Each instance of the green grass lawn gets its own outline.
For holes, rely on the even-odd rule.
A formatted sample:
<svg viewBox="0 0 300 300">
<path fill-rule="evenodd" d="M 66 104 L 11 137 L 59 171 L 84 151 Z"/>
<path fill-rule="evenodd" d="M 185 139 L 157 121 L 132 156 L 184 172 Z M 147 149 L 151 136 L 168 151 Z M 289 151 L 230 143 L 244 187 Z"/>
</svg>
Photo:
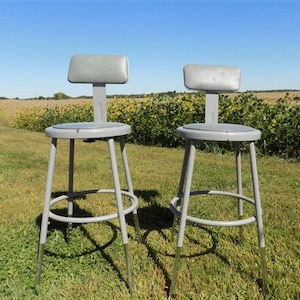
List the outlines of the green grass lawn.
<svg viewBox="0 0 300 300">
<path fill-rule="evenodd" d="M 40 219 L 42 209 L 50 141 L 43 133 L 36 133 L 10 128 L 4 122 L 0 123 L 1 148 L 0 156 L 0 299 L 130 299 L 126 283 L 127 278 L 122 244 L 117 220 L 112 222 L 75 226 L 71 243 L 65 244 L 63 227 L 51 222 L 44 258 L 42 278 L 38 296 L 33 292 Z M 166 299 L 173 267 L 176 238 L 172 241 L 171 237 L 172 215 L 169 210 L 169 202 L 176 195 L 184 149 L 171 149 L 130 145 L 127 148 L 134 187 L 140 203 L 139 214 L 143 238 L 142 244 L 137 242 L 132 221 L 128 217 L 129 245 L 134 275 L 135 299 Z M 176 290 L 177 299 L 257 299 L 261 297 L 258 284 L 260 259 L 255 224 L 244 226 L 245 244 L 237 244 L 238 228 L 207 228 L 188 225 Z M 258 157 L 258 167 L 265 228 L 269 292 L 268 299 L 300 299 L 300 163 L 272 157 Z M 107 145 L 102 142 L 89 144 L 79 141 L 76 145 L 75 189 L 88 188 L 111 187 L 110 174 L 104 170 L 108 166 Z M 196 167 L 203 169 L 195 175 L 194 185 L 234 190 L 234 159 L 232 155 L 197 153 Z M 58 158 L 54 191 L 65 191 L 67 186 L 67 142 L 58 143 Z M 224 219 L 227 213 L 231 218 L 235 213 L 232 203 L 226 201 L 219 210 L 214 202 L 204 207 L 194 201 L 190 210 L 206 215 L 215 214 Z M 80 209 L 92 213 L 98 213 L 104 205 L 94 196 L 77 202 Z M 245 193 L 251 195 L 248 158 L 246 153 L 243 160 L 245 166 L 244 187 Z M 251 208 L 245 208 L 250 214 Z"/>
</svg>

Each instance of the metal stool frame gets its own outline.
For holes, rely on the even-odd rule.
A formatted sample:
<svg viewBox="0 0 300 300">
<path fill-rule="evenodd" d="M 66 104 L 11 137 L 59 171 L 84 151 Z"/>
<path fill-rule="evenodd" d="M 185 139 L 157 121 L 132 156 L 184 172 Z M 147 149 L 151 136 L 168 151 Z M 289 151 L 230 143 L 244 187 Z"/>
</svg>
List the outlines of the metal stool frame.
<svg viewBox="0 0 300 300">
<path fill-rule="evenodd" d="M 187 140 L 178 193 L 171 201 L 170 208 L 174 215 L 173 232 L 177 219 L 180 219 L 178 236 L 173 273 L 171 281 L 170 291 L 170 295 L 174 294 L 179 268 L 180 257 L 184 239 L 184 234 L 187 221 L 209 226 L 242 226 L 256 221 L 257 226 L 259 246 L 261 250 L 261 260 L 262 282 L 263 291 L 265 294 L 267 289 L 266 276 L 265 239 L 264 235 L 261 202 L 259 188 L 255 147 L 254 142 L 261 138 L 261 132 L 253 128 L 246 126 L 234 124 L 226 124 L 218 123 L 218 90 L 228 92 L 238 90 L 240 83 L 240 72 L 239 68 L 233 67 L 198 65 L 186 65 L 184 68 L 184 76 L 185 84 L 188 88 L 206 91 L 205 123 L 200 123 L 190 124 L 177 128 L 177 134 Z M 196 145 L 198 141 L 232 141 L 235 145 L 237 189 L 237 193 L 215 190 L 191 190 L 196 149 Z M 238 199 L 238 219 L 225 221 L 215 220 L 207 220 L 188 215 L 189 198 L 195 195 L 218 195 L 232 197 Z M 240 142 L 249 142 L 250 161 L 253 189 L 253 199 L 242 195 L 242 172 Z M 255 215 L 247 218 L 243 218 L 243 200 L 255 206 Z"/>
<path fill-rule="evenodd" d="M 126 56 L 110 55 L 76 55 L 71 58 L 68 78 L 70 82 L 79 83 L 93 83 L 93 89 L 94 117 L 94 122 L 60 124 L 49 127 L 45 130 L 46 135 L 51 138 L 51 143 L 46 186 L 44 206 L 41 225 L 39 248 L 38 253 L 35 286 L 39 285 L 41 278 L 42 262 L 47 235 L 49 219 L 57 220 L 58 221 L 68 223 L 68 238 L 70 238 L 72 227 L 72 223 L 90 223 L 107 221 L 118 218 L 120 223 L 121 234 L 124 247 L 128 279 L 128 286 L 131 294 L 133 294 L 133 278 L 128 245 L 128 236 L 126 226 L 125 215 L 132 213 L 137 233 L 138 239 L 141 240 L 140 229 L 137 215 L 138 199 L 134 194 L 127 156 L 126 151 L 124 137 L 131 133 L 131 127 L 127 124 L 111 122 L 107 122 L 106 111 L 106 83 L 126 83 L 128 75 L 128 60 Z M 75 140 L 84 140 L 93 140 L 102 139 L 107 140 L 111 166 L 113 179 L 114 189 L 99 189 L 73 192 L 74 160 L 74 152 Z M 80 195 L 92 194 L 94 193 L 115 194 L 117 211 L 118 212 L 107 215 L 88 217 L 73 217 L 73 199 Z M 68 194 L 51 199 L 57 143 L 57 139 L 69 139 L 69 173 Z M 120 148 L 124 171 L 126 178 L 128 190 L 122 190 L 120 184 L 117 160 L 115 146 L 115 139 L 119 140 Z M 56 214 L 51 211 L 51 207 L 56 203 L 67 200 L 68 217 Z M 124 209 L 122 198 L 123 196 L 128 197 L 131 201 L 131 205 Z"/>
</svg>

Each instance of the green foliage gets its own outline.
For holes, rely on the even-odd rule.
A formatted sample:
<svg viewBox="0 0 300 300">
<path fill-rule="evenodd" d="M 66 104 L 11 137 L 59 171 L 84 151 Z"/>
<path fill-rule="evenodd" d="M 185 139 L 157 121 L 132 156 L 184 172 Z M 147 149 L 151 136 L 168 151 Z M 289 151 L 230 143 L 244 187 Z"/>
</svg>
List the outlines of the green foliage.
<svg viewBox="0 0 300 300">
<path fill-rule="evenodd" d="M 176 135 L 176 128 L 184 124 L 195 122 L 203 122 L 205 115 L 205 106 L 204 93 L 185 93 L 181 94 L 171 93 L 165 93 L 137 99 L 126 98 L 110 101 L 108 107 L 108 120 L 122 122 L 132 125 L 132 133 L 129 138 L 129 142 L 145 145 L 153 145 L 165 147 L 184 147 L 185 141 Z M 269 104 L 258 98 L 252 92 L 239 93 L 234 99 L 226 95 L 220 95 L 219 118 L 221 122 L 243 124 L 254 127 L 262 131 L 262 139 L 257 142 L 258 149 L 262 154 L 275 155 L 300 159 L 300 105 L 292 104 L 294 100 L 288 94 L 274 104 Z M 73 105 L 50 107 L 45 109 L 37 108 L 21 112 L 13 121 L 13 126 L 42 132 L 47 127 L 59 123 L 87 121 L 93 121 L 93 114 L 91 104 Z M 222 145 L 209 143 L 202 143 L 197 146 L 203 150 L 212 150 L 221 152 L 233 150 L 232 145 L 224 143 Z"/>
<path fill-rule="evenodd" d="M 71 104 L 63 106 L 45 107 L 36 107 L 24 110 L 15 117 L 12 121 L 13 126 L 17 128 L 25 128 L 34 131 L 44 131 L 46 127 L 56 124 L 72 122 L 82 122 L 93 119 L 93 112 L 92 107 L 88 104 L 83 104 L 69 105 Z"/>
<path fill-rule="evenodd" d="M 57 100 L 70 99 L 71 97 L 61 92 L 56 93 L 54 95 L 54 99 Z"/>
<path fill-rule="evenodd" d="M 205 114 L 205 107 L 204 94 L 185 94 L 181 95 L 173 94 L 169 95 L 163 94 L 158 94 L 150 98 L 146 98 L 142 100 L 132 100 L 124 101 L 124 99 L 113 103 L 109 108 L 109 118 L 112 120 L 127 123 L 132 126 L 132 133 L 130 137 L 130 141 L 137 144 L 163 146 L 166 147 L 179 147 L 184 145 L 185 141 L 176 135 L 176 128 L 184 124 L 195 122 L 204 122 Z M 300 105 L 290 105 L 292 99 L 287 94 L 285 98 L 278 100 L 276 104 L 269 104 L 258 98 L 253 93 L 248 92 L 239 94 L 234 98 L 224 95 L 220 95 L 219 118 L 220 122 L 243 124 L 254 127 L 262 131 L 262 139 L 257 144 L 259 151 L 264 154 L 296 158 L 300 158 L 300 141 L 299 137 L 300 133 Z M 197 146 L 203 150 L 210 150 L 219 151 L 228 150 L 233 151 L 232 144 L 228 143 L 216 144 L 211 143 L 207 144 L 204 143 Z"/>
<path fill-rule="evenodd" d="M 129 138 L 131 142 L 138 144 L 162 146 L 167 147 L 176 147 L 184 145 L 184 141 L 176 135 L 176 128 L 186 123 L 200 121 L 204 119 L 204 99 L 203 95 L 195 94 L 184 94 L 180 96 L 165 94 L 156 94 L 151 98 L 123 101 L 125 100 L 116 101 L 109 106 L 108 113 L 108 118 L 113 121 L 128 123 L 132 126 L 132 133 Z"/>
<path fill-rule="evenodd" d="M 299 137 L 300 133 L 300 121 L 299 117 L 300 113 L 300 105 L 291 105 L 291 99 L 288 94 L 283 99 L 279 99 L 275 104 L 269 104 L 256 97 L 251 93 L 242 93 L 230 101 L 227 97 L 223 96 L 220 100 L 220 116 L 222 122 L 243 124 L 257 128 L 262 131 L 262 139 L 257 142 L 258 149 L 264 154 L 288 157 L 300 158 L 300 141 Z"/>
</svg>

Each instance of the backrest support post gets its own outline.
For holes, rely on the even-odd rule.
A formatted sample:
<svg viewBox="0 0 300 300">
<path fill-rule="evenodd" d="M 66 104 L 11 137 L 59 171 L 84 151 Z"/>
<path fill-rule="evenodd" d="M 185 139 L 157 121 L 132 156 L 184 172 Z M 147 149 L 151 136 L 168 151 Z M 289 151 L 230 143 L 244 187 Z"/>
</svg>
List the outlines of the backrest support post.
<svg viewBox="0 0 300 300">
<path fill-rule="evenodd" d="M 183 69 L 185 86 L 189 89 L 203 91 L 206 93 L 205 110 L 205 123 L 218 123 L 219 92 L 225 92 L 227 93 L 232 92 L 239 90 L 240 85 L 241 76 L 240 73 L 240 68 L 232 66 L 205 65 L 193 64 L 186 64 Z"/>
<path fill-rule="evenodd" d="M 219 94 L 217 93 L 211 93 L 207 92 L 206 94 L 205 109 L 205 123 L 211 124 L 212 123 L 218 123 L 218 108 Z"/>
<path fill-rule="evenodd" d="M 93 86 L 93 97 L 94 117 L 94 121 L 97 122 L 107 122 L 107 116 L 106 97 L 106 85 L 104 84 L 94 83 Z"/>
</svg>

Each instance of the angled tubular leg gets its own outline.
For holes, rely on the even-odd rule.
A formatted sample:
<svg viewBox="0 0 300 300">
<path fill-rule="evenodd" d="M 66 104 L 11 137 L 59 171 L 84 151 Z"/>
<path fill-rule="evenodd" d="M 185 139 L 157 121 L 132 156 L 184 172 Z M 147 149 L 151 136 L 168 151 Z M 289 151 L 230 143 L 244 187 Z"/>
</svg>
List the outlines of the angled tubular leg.
<svg viewBox="0 0 300 300">
<path fill-rule="evenodd" d="M 263 227 L 262 210 L 260 196 L 258 178 L 257 166 L 255 149 L 254 142 L 249 143 L 250 149 L 250 157 L 251 169 L 253 185 L 253 191 L 255 203 L 257 225 L 258 235 L 259 244 L 261 252 L 261 268 L 262 284 L 263 294 L 266 295 L 268 290 L 267 283 L 267 268 L 266 263 L 265 244 L 264 231 Z"/>
<path fill-rule="evenodd" d="M 177 246 L 176 250 L 174 266 L 172 278 L 170 290 L 170 295 L 173 295 L 177 279 L 179 268 L 180 255 L 183 244 L 184 237 L 184 233 L 186 224 L 190 195 L 192 183 L 192 178 L 193 174 L 194 164 L 196 149 L 196 141 L 192 139 L 189 143 L 190 147 L 189 148 L 189 154 L 186 159 L 187 163 L 186 170 L 187 174 L 186 175 L 186 182 L 184 190 L 183 202 L 181 214 L 180 219 L 179 231 L 178 236 Z"/>
<path fill-rule="evenodd" d="M 72 139 L 70 140 L 69 151 L 69 173 L 68 192 L 68 216 L 71 217 L 73 216 L 74 203 L 73 202 L 73 192 L 74 172 L 74 139 Z M 69 222 L 67 228 L 67 242 L 69 242 L 71 238 L 72 232 L 72 224 L 73 223 Z"/>
<path fill-rule="evenodd" d="M 235 147 L 236 167 L 236 171 L 237 189 L 237 193 L 241 195 L 242 193 L 242 176 L 241 157 L 240 142 L 235 142 Z M 238 199 L 238 211 L 239 219 L 242 219 L 243 215 L 243 201 L 242 199 Z M 239 226 L 239 240 L 240 244 L 243 244 L 244 242 L 243 230 L 243 226 Z"/>
<path fill-rule="evenodd" d="M 132 297 L 134 293 L 133 280 L 133 275 L 131 266 L 131 262 L 130 257 L 129 248 L 128 244 L 124 244 L 124 248 L 126 263 L 127 271 L 128 281 L 128 285 L 129 291 L 131 295 Z"/>
<path fill-rule="evenodd" d="M 122 135 L 119 139 L 121 152 L 122 154 L 122 159 L 127 182 L 128 190 L 130 193 L 134 194 L 134 192 L 131 177 L 128 160 L 126 151 L 124 138 Z M 141 242 L 142 238 L 141 239 L 141 234 L 139 222 L 138 217 L 137 210 L 136 208 L 133 212 L 133 218 L 137 236 L 138 241 Z"/>
<path fill-rule="evenodd" d="M 190 153 L 191 144 L 191 140 L 189 138 L 186 142 L 184 157 L 181 174 L 178 191 L 178 195 L 182 195 L 186 176 L 186 172 L 188 164 L 188 160 Z M 175 215 L 174 214 L 172 229 L 171 233 L 172 241 L 174 236 L 174 235 L 178 217 Z M 179 211 L 181 203 L 181 199 L 180 199 L 177 204 L 178 204 L 177 208 Z"/>
<path fill-rule="evenodd" d="M 42 262 L 44 251 L 44 247 L 46 242 L 48 226 L 51 195 L 52 189 L 53 178 L 55 162 L 55 158 L 57 145 L 57 139 L 53 138 L 51 142 L 48 169 L 45 196 L 43 212 L 41 225 L 40 236 L 39 247 L 38 251 L 37 264 L 35 280 L 35 289 L 40 282 L 42 267 Z"/>
<path fill-rule="evenodd" d="M 110 157 L 112 171 L 114 184 L 116 200 L 118 213 L 120 225 L 122 240 L 124 246 L 126 263 L 127 267 L 128 283 L 129 289 L 131 294 L 133 294 L 133 280 L 132 271 L 128 246 L 128 236 L 126 226 L 125 216 L 124 211 L 122 199 L 121 189 L 120 185 L 118 169 L 114 143 L 114 138 L 109 138 L 108 142 Z"/>
<path fill-rule="evenodd" d="M 169 296 L 171 296 L 171 298 L 174 294 L 175 287 L 177 280 L 177 278 L 179 270 L 180 261 L 181 251 L 182 247 L 177 247 L 176 250 L 175 255 L 175 259 L 174 263 L 173 272 L 172 276 L 170 289 L 169 292 Z"/>
</svg>

